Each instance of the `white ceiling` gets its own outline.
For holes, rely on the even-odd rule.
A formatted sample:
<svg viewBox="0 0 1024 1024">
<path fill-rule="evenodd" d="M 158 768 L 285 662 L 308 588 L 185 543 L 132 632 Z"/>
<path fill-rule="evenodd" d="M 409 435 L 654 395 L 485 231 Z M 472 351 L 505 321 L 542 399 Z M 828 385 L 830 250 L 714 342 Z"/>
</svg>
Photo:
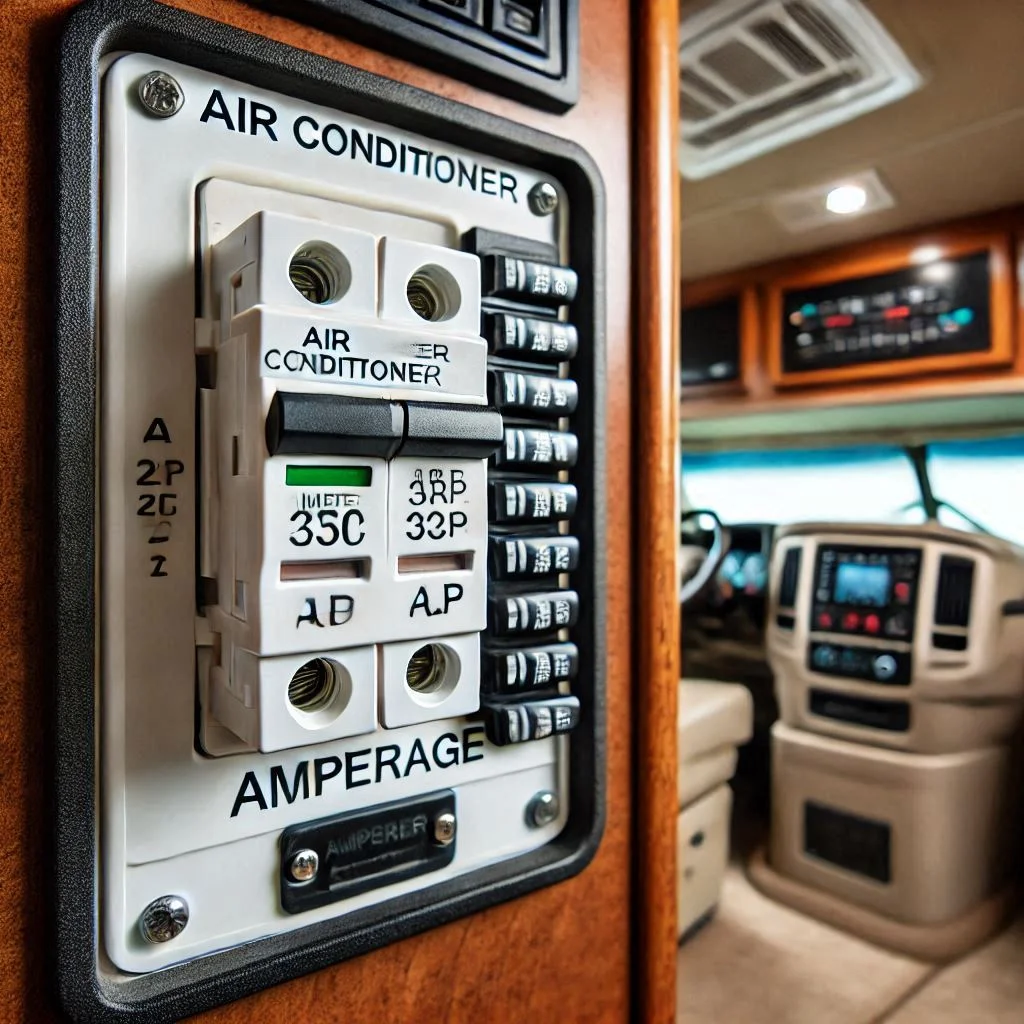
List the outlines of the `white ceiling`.
<svg viewBox="0 0 1024 1024">
<path fill-rule="evenodd" d="M 866 0 L 866 4 L 893 36 L 925 78 L 923 88 L 899 102 L 701 181 L 682 180 L 682 269 L 684 281 L 1024 201 L 1024 0 Z M 895 207 L 795 235 L 787 232 L 768 210 L 766 200 L 779 193 L 832 181 L 847 174 L 874 168 L 897 199 Z M 710 0 L 682 0 L 683 17 Z"/>
</svg>

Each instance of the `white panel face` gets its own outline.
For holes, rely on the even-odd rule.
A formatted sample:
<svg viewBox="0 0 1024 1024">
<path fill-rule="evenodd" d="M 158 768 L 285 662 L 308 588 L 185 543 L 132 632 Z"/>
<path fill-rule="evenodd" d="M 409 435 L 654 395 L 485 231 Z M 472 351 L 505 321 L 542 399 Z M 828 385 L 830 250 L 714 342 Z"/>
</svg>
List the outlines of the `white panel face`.
<svg viewBox="0 0 1024 1024">
<path fill-rule="evenodd" d="M 475 416 L 487 402 L 487 345 L 480 335 L 481 272 L 478 257 L 458 250 L 461 235 L 474 226 L 564 248 L 566 200 L 562 190 L 559 216 L 532 215 L 526 197 L 539 175 L 393 129 L 146 56 L 129 54 L 113 63 L 105 76 L 101 349 L 101 933 L 111 973 L 146 973 L 249 941 L 351 913 L 540 847 L 558 836 L 567 819 L 567 739 L 559 735 L 505 747 L 490 744 L 480 721 L 480 634 L 486 625 L 488 553 L 487 467 L 482 458 L 325 451 L 321 448 L 269 450 L 268 417 L 283 393 L 310 400 L 333 396 L 386 408 L 441 401 Z M 458 827 L 453 858 L 440 869 L 295 914 L 283 910 L 280 892 L 282 831 L 294 825 L 446 790 L 453 790 Z M 135 96 L 140 78 L 155 69 L 169 71 L 183 88 L 185 106 L 166 120 L 147 115 Z M 145 906 L 168 894 L 188 902 L 188 926 L 170 942 L 147 942 L 138 925 Z M 530 828 L 525 808 L 543 789 L 559 793 L 561 811 L 550 824 Z"/>
</svg>

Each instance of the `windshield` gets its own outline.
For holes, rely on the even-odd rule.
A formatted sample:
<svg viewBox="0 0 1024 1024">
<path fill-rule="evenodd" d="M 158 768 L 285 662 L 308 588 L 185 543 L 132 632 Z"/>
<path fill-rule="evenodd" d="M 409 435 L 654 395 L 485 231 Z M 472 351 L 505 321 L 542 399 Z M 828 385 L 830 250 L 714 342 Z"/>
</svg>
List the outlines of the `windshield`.
<svg viewBox="0 0 1024 1024">
<path fill-rule="evenodd" d="M 782 525 L 801 521 L 874 521 L 923 522 L 924 516 L 919 504 L 920 492 L 911 462 L 902 447 L 866 446 L 819 450 L 684 454 L 682 464 L 686 499 L 691 507 L 713 509 L 726 523 L 763 522 Z"/>
<path fill-rule="evenodd" d="M 931 443 L 927 449 L 927 471 L 935 499 L 950 504 L 989 531 L 1024 546 L 1024 518 L 1019 511 L 1024 505 L 1024 437 L 1010 437 Z M 964 528 L 963 518 L 944 507 L 940 507 L 938 518 L 941 523 L 958 528 Z"/>
<path fill-rule="evenodd" d="M 894 446 L 863 446 L 830 449 L 687 454 L 683 458 L 683 494 L 687 507 L 714 510 L 725 522 L 786 524 L 811 521 L 923 522 L 926 516 L 910 449 Z M 915 452 L 924 454 L 923 470 L 938 508 L 937 520 L 948 527 L 969 531 L 980 529 L 1024 546 L 1024 518 L 1017 511 L 1024 506 L 1024 436 L 933 442 Z"/>
</svg>

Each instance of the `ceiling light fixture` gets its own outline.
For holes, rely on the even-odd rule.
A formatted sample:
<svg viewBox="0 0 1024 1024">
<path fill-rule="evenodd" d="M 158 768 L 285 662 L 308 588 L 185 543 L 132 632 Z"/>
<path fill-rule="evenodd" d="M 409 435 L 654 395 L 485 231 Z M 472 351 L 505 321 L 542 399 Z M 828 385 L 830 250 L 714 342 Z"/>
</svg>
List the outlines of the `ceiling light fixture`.
<svg viewBox="0 0 1024 1024">
<path fill-rule="evenodd" d="M 955 269 L 953 264 L 947 261 L 940 261 L 938 262 L 933 262 L 923 268 L 922 272 L 922 277 L 933 283 L 944 283 L 952 279 Z"/>
<path fill-rule="evenodd" d="M 891 208 L 896 204 L 895 198 L 873 169 L 849 169 L 842 176 L 771 196 L 766 204 L 771 212 L 787 231 L 794 234 L 817 229 L 837 230 L 838 218 L 850 220 Z"/>
<path fill-rule="evenodd" d="M 867 202 L 867 192 L 865 188 L 856 184 L 845 184 L 833 188 L 826 194 L 825 205 L 827 210 L 831 213 L 838 215 L 852 215 L 863 210 Z"/>
<path fill-rule="evenodd" d="M 911 262 L 918 265 L 931 263 L 942 258 L 944 253 L 942 247 L 935 245 L 924 245 L 916 248 L 911 252 Z"/>
</svg>

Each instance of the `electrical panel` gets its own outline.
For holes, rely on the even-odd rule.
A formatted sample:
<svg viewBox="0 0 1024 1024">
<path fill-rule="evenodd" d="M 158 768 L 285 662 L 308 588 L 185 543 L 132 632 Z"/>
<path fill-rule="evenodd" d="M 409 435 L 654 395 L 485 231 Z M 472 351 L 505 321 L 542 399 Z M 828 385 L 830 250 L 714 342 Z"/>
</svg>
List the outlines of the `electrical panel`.
<svg viewBox="0 0 1024 1024">
<path fill-rule="evenodd" d="M 67 525 L 68 542 L 94 540 L 89 563 L 61 559 L 58 583 L 70 602 L 77 572 L 96 579 L 92 630 L 62 632 L 60 768 L 72 747 L 97 750 L 92 807 L 62 816 L 63 998 L 74 1016 L 97 1019 L 131 1004 L 168 1020 L 572 875 L 594 855 L 603 816 L 601 465 L 600 185 L 586 155 L 560 142 L 354 72 L 344 89 L 326 60 L 318 77 L 292 51 L 174 13 L 180 35 L 193 36 L 186 55 L 160 17 L 141 4 L 129 27 L 149 43 L 129 49 L 95 11 L 82 13 L 65 43 L 65 65 L 101 37 L 111 49 L 94 81 L 97 121 L 83 123 L 103 157 L 100 178 L 66 182 L 97 217 L 99 264 L 86 268 L 71 241 L 80 225 L 65 211 L 62 259 L 95 293 L 95 340 L 83 315 L 62 346 L 62 431 L 94 469 L 93 515 Z M 73 950 L 75 926 L 91 914 L 91 947 Z M 216 57 L 243 41 L 259 50 L 249 61 Z M 61 484 L 74 488 L 86 467 L 62 463 Z M 80 777 L 62 782 L 63 801 L 86 790 Z M 92 358 L 98 378 L 76 376 L 73 368 Z M 69 881 L 95 873 L 95 892 Z"/>
<path fill-rule="evenodd" d="M 394 53 L 403 58 L 536 107 L 561 113 L 571 108 L 579 99 L 579 0 L 249 0 L 295 19 L 305 20 L 375 48 Z"/>
</svg>

